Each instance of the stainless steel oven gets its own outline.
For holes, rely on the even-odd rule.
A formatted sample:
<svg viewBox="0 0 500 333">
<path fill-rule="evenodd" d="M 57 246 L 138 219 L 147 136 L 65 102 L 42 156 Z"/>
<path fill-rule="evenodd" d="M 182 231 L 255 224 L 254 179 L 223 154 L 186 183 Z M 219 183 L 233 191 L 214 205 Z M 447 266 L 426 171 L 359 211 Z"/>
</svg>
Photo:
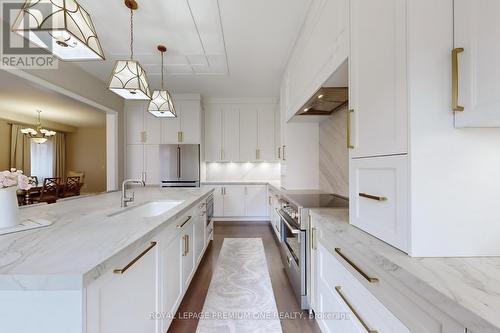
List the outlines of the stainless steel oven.
<svg viewBox="0 0 500 333">
<path fill-rule="evenodd" d="M 302 309 L 307 309 L 306 262 L 306 253 L 307 243 L 306 230 L 302 230 L 300 227 L 299 217 L 297 213 L 297 207 L 291 206 L 289 202 L 282 201 L 281 208 L 276 210 L 281 220 L 281 254 L 285 269 L 297 299 Z"/>
</svg>

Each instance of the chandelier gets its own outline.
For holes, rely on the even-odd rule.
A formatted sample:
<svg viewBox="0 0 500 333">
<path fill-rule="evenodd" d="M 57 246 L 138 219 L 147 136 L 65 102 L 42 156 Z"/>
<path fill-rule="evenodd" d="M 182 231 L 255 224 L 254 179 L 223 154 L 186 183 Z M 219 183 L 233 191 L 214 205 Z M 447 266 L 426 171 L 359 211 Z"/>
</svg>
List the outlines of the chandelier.
<svg viewBox="0 0 500 333">
<path fill-rule="evenodd" d="M 43 111 L 37 110 L 37 122 L 36 129 L 31 128 L 27 128 L 21 129 L 21 133 L 28 136 L 31 140 L 38 144 L 42 144 L 46 142 L 47 140 L 56 135 L 56 132 L 42 128 L 41 121 L 41 112 Z"/>
<path fill-rule="evenodd" d="M 138 3 L 134 0 L 125 0 L 126 7 L 130 9 L 130 37 L 131 35 L 130 48 L 131 56 L 129 60 L 120 60 L 116 61 L 109 83 L 109 89 L 115 93 L 126 99 L 145 100 L 151 100 L 151 95 L 147 79 L 146 73 L 138 61 L 134 60 L 134 54 L 133 45 L 134 41 L 133 26 L 133 12 L 138 9 Z"/>
<path fill-rule="evenodd" d="M 169 91 L 164 89 L 164 54 L 168 49 L 164 46 L 159 44 L 157 48 L 161 53 L 161 90 L 156 90 L 153 92 L 152 99 L 149 104 L 148 108 L 148 112 L 159 118 L 176 118 L 177 116 L 173 103 L 173 101 Z"/>
<path fill-rule="evenodd" d="M 96 30 L 89 14 L 76 0 L 27 0 L 23 6 L 12 27 L 12 31 L 25 38 L 36 45 L 47 50 L 61 60 L 105 60 L 104 54 L 98 38 Z"/>
</svg>

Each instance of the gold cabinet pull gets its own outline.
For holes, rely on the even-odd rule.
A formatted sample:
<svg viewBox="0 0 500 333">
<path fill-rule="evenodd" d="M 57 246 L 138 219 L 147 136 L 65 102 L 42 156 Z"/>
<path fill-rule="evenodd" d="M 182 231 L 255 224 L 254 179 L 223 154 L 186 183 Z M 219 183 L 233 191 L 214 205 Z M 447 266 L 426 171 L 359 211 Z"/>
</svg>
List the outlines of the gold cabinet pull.
<svg viewBox="0 0 500 333">
<path fill-rule="evenodd" d="M 281 147 L 278 147 L 278 159 L 281 159 Z"/>
<path fill-rule="evenodd" d="M 256 160 L 260 160 L 260 149 L 256 149 Z"/>
<path fill-rule="evenodd" d="M 346 128 L 347 148 L 350 149 L 354 149 L 354 147 L 351 142 L 351 114 L 354 113 L 354 110 L 350 109 L 347 112 L 347 124 Z"/>
<path fill-rule="evenodd" d="M 185 235 L 186 249 L 186 255 L 189 254 L 189 235 Z"/>
<path fill-rule="evenodd" d="M 360 274 L 369 282 L 372 283 L 379 282 L 379 279 L 375 277 L 371 277 L 367 274 L 361 269 L 352 261 L 347 257 L 343 254 L 341 248 L 335 248 L 335 252 L 350 265 Z"/>
<path fill-rule="evenodd" d="M 284 144 L 282 147 L 282 160 L 285 161 L 286 161 L 286 147 Z"/>
<path fill-rule="evenodd" d="M 220 151 L 220 159 L 223 160 L 224 160 L 224 151 L 222 148 Z"/>
<path fill-rule="evenodd" d="M 185 235 L 182 237 L 183 241 L 183 251 L 182 256 L 186 256 L 187 254 L 187 244 L 186 246 L 187 242 L 186 244 L 187 235 Z"/>
<path fill-rule="evenodd" d="M 180 131 L 178 133 L 178 141 L 179 143 L 183 142 L 183 133 L 184 132 Z"/>
<path fill-rule="evenodd" d="M 342 292 L 342 287 L 340 286 L 335 286 L 335 290 L 336 292 L 346 305 L 351 311 L 362 325 L 368 333 L 378 333 L 378 331 L 376 330 L 371 330 L 366 323 L 352 305 L 347 299 L 345 295 Z"/>
<path fill-rule="evenodd" d="M 460 112 L 464 111 L 464 107 L 458 104 L 459 94 L 459 81 L 458 54 L 463 52 L 465 48 L 454 48 L 451 53 L 452 63 L 452 110 L 456 112 Z"/>
<path fill-rule="evenodd" d="M 151 242 L 149 247 L 140 254 L 135 258 L 128 264 L 124 267 L 120 269 L 114 269 L 113 272 L 115 274 L 123 274 L 138 261 L 145 255 L 153 248 L 157 245 L 157 242 Z"/>
<path fill-rule="evenodd" d="M 359 193 L 359 196 L 365 198 L 377 201 L 386 201 L 388 200 L 387 197 L 381 196 L 372 195 L 365 193 Z"/>
<path fill-rule="evenodd" d="M 192 216 L 188 216 L 186 220 L 181 224 L 177 225 L 178 230 L 179 229 L 183 228 L 186 223 L 191 220 Z"/>
</svg>

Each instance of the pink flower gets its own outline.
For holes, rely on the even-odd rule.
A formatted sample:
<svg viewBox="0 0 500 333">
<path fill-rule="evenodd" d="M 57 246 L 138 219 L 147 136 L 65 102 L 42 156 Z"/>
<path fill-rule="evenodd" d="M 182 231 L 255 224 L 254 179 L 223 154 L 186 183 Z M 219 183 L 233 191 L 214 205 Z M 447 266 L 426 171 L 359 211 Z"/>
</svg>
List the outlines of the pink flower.
<svg viewBox="0 0 500 333">
<path fill-rule="evenodd" d="M 18 189 L 23 190 L 27 190 L 32 187 L 27 176 L 25 176 L 21 170 L 11 169 L 11 171 L 4 171 L 0 172 L 0 188 L 6 188 L 10 187 L 17 186 Z"/>
</svg>

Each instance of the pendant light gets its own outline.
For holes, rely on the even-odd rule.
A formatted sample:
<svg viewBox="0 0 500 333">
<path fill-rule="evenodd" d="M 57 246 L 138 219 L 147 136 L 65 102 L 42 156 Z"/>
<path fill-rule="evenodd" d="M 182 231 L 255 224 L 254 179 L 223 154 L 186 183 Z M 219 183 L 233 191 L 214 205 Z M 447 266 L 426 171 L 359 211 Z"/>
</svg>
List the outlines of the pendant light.
<svg viewBox="0 0 500 333">
<path fill-rule="evenodd" d="M 157 48 L 161 53 L 161 90 L 156 90 L 153 92 L 152 99 L 149 104 L 148 108 L 148 112 L 159 118 L 176 118 L 177 116 L 174 106 L 172 98 L 168 90 L 164 89 L 164 54 L 168 49 L 164 46 L 159 44 Z"/>
<path fill-rule="evenodd" d="M 56 132 L 42 128 L 41 121 L 41 112 L 43 111 L 37 110 L 37 122 L 36 129 L 30 128 L 25 128 L 21 129 L 21 133 L 27 136 L 33 141 L 38 144 L 42 144 L 46 142 L 47 142 L 47 140 L 56 135 Z"/>
<path fill-rule="evenodd" d="M 89 14 L 76 0 L 38 0 L 40 1 L 27 0 L 23 6 L 12 27 L 12 31 L 25 38 L 40 47 L 46 49 L 59 59 L 68 61 L 97 60 L 105 60 L 104 54 L 98 38 L 96 30 Z"/>
<path fill-rule="evenodd" d="M 126 99 L 145 100 L 151 100 L 151 95 L 147 78 L 146 73 L 138 61 L 134 60 L 134 53 L 133 46 L 134 40 L 133 27 L 133 17 L 134 11 L 138 9 L 138 3 L 134 0 L 125 0 L 126 7 L 130 9 L 130 28 L 131 40 L 130 44 L 131 56 L 129 60 L 120 60 L 116 61 L 109 83 L 109 89 L 122 97 Z"/>
</svg>

